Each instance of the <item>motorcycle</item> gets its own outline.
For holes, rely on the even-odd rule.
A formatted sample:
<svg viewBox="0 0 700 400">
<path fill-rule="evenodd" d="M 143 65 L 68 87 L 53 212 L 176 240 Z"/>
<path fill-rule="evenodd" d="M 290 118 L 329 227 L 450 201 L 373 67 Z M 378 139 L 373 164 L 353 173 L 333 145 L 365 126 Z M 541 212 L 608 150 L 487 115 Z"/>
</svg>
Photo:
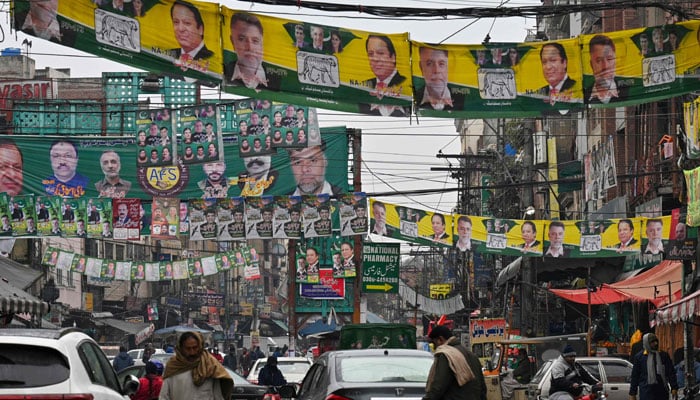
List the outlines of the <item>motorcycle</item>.
<svg viewBox="0 0 700 400">
<path fill-rule="evenodd" d="M 279 393 L 279 387 L 277 386 L 268 386 L 267 390 L 263 396 L 263 400 L 281 400 L 281 397 Z"/>
<path fill-rule="evenodd" d="M 607 400 L 607 395 L 604 390 L 602 383 L 593 385 L 582 383 L 583 390 L 581 394 L 575 397 L 568 393 L 564 392 L 557 392 L 549 396 L 549 400 Z"/>
<path fill-rule="evenodd" d="M 583 386 L 584 389 L 582 394 L 574 399 L 577 400 L 607 400 L 607 395 L 604 390 L 602 383 L 594 385 L 589 385 L 584 383 Z"/>
</svg>

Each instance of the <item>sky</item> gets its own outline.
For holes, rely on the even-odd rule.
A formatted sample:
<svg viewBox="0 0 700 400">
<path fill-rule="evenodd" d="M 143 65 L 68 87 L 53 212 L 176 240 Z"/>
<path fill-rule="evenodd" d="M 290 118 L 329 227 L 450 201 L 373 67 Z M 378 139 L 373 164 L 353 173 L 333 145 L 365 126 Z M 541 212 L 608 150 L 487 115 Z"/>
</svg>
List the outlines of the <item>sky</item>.
<svg viewBox="0 0 700 400">
<path fill-rule="evenodd" d="M 432 172 L 430 167 L 447 167 L 450 160 L 436 157 L 437 153 L 456 154 L 460 153 L 460 141 L 452 119 L 421 118 L 398 118 L 356 115 L 327 110 L 319 110 L 319 121 L 322 126 L 345 126 L 362 130 L 362 190 L 369 193 L 399 192 L 420 189 L 442 190 L 456 187 L 456 181 L 449 176 L 449 172 Z M 241 1 L 219 0 L 214 2 L 233 9 L 241 9 L 277 17 L 338 26 L 346 28 L 385 33 L 409 32 L 411 40 L 431 43 L 480 44 L 488 33 L 492 42 L 524 42 L 528 29 L 535 28 L 535 20 L 522 18 L 454 19 L 387 19 L 359 13 L 326 13 L 312 9 L 283 6 L 273 6 Z M 0 3 L 1 19 L 0 48 L 17 47 L 36 61 L 36 68 L 71 68 L 71 77 L 98 77 L 103 72 L 139 71 L 121 64 L 103 59 L 18 32 L 11 31 L 8 17 L 9 3 Z M 373 0 L 367 3 L 373 5 L 422 8 L 515 7 L 542 5 L 540 1 L 519 0 L 502 2 L 493 0 L 468 1 L 428 0 Z M 456 191 L 426 195 L 400 195 L 377 198 L 387 202 L 445 213 L 451 213 L 457 202 Z M 220 98 L 218 91 L 203 91 L 203 98 Z M 33 43 L 30 48 L 22 44 L 26 38 Z M 355 1 L 341 1 L 345 4 L 362 4 Z M 326 0 L 340 4 L 339 0 Z M 223 94 L 228 99 L 234 96 Z"/>
</svg>

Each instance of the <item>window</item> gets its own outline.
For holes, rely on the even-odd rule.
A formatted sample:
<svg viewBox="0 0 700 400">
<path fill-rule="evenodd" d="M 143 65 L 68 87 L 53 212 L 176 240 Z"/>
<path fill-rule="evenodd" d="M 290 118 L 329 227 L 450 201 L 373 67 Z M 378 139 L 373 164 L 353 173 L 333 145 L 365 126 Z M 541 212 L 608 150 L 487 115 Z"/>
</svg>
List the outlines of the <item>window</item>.
<svg viewBox="0 0 700 400">
<path fill-rule="evenodd" d="M 609 361 L 603 361 L 603 367 L 607 379 L 607 383 L 631 383 L 631 377 L 632 367 L 625 363 Z"/>
<path fill-rule="evenodd" d="M 434 360 L 429 357 L 389 357 L 381 356 L 379 357 L 349 357 L 339 361 L 337 380 L 343 382 L 427 382 L 428 374 Z"/>
<path fill-rule="evenodd" d="M 100 348 L 93 343 L 89 342 L 85 342 L 80 345 L 78 349 L 82 363 L 88 374 L 92 383 L 107 387 L 117 392 L 121 392 L 121 388 L 118 382 L 116 374 L 112 366 Z"/>
<path fill-rule="evenodd" d="M 57 350 L 47 347 L 23 345 L 12 343 L 0 344 L 0 377 L 2 377 L 2 388 L 27 388 L 54 385 L 68 380 L 70 376 L 70 368 L 65 357 Z"/>
<path fill-rule="evenodd" d="M 599 363 L 596 361 L 582 361 L 584 362 L 580 362 L 580 363 L 592 376 L 598 380 L 601 380 L 600 376 Z"/>
<path fill-rule="evenodd" d="M 314 364 L 303 380 L 299 392 L 299 397 L 306 396 L 310 393 L 315 389 L 319 387 L 319 381 L 324 373 L 325 375 L 325 366 L 320 364 Z"/>
</svg>

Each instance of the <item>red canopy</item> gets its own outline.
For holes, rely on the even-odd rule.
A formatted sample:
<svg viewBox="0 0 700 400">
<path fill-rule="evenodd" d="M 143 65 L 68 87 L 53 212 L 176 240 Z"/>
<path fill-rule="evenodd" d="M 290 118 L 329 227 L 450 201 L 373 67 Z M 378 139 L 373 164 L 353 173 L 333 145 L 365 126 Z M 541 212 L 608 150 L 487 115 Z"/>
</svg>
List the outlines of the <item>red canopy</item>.
<svg viewBox="0 0 700 400">
<path fill-rule="evenodd" d="M 590 304 L 596 305 L 601 304 L 606 304 L 624 301 L 641 301 L 648 300 L 658 306 L 669 303 L 680 298 L 681 294 L 682 262 L 678 261 L 665 260 L 649 270 L 624 280 L 611 284 L 605 284 L 590 293 Z M 569 290 L 565 289 L 548 289 L 554 294 L 571 301 L 582 304 L 589 304 L 588 289 Z M 671 300 L 669 300 L 669 281 L 670 285 Z"/>
</svg>

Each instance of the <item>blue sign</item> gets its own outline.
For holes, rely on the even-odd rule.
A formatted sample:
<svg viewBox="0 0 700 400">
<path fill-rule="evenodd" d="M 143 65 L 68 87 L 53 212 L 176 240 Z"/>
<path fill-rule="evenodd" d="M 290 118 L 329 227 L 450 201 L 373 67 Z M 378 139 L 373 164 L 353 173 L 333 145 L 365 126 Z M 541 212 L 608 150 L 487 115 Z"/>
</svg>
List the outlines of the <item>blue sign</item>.
<svg viewBox="0 0 700 400">
<path fill-rule="evenodd" d="M 332 300 L 343 299 L 345 296 L 340 294 L 332 287 L 320 284 L 310 284 L 300 283 L 300 296 L 317 299 L 328 299 Z"/>
</svg>

